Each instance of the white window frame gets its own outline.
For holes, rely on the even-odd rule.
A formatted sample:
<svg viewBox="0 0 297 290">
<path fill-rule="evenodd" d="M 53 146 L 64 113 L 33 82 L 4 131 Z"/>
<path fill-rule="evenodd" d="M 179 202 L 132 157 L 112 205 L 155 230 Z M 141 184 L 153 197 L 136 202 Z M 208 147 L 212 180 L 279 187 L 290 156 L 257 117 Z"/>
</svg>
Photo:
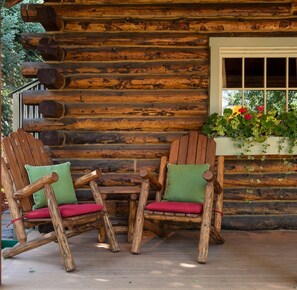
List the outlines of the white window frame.
<svg viewBox="0 0 297 290">
<path fill-rule="evenodd" d="M 209 114 L 216 113 L 222 114 L 222 86 L 223 82 L 222 77 L 222 59 L 228 57 L 246 57 L 244 56 L 253 57 L 297 57 L 297 38 L 293 37 L 212 37 L 209 39 L 210 53 L 210 80 L 209 95 L 210 99 Z"/>
</svg>

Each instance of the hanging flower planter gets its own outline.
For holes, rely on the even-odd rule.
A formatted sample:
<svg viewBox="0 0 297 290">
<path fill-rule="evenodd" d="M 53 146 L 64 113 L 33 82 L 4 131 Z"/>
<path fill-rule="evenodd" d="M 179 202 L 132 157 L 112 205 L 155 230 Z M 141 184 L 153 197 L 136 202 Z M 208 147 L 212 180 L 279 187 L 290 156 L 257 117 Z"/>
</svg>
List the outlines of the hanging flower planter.
<svg viewBox="0 0 297 290">
<path fill-rule="evenodd" d="M 249 148 L 242 147 L 238 147 L 230 137 L 220 137 L 214 138 L 216 142 L 217 146 L 216 151 L 216 155 L 221 155 L 226 156 L 246 154 L 247 155 L 273 155 L 277 154 L 284 155 L 297 155 L 297 145 L 292 150 L 291 147 L 290 142 L 288 138 L 272 136 L 268 136 L 265 143 L 254 142 L 250 138 Z"/>
<path fill-rule="evenodd" d="M 293 110 L 279 114 L 275 111 L 271 111 L 267 113 L 263 113 L 263 107 L 259 106 L 256 111 L 252 111 L 246 108 L 242 107 L 231 109 L 225 109 L 223 115 L 219 115 L 215 113 L 209 116 L 205 124 L 202 129 L 203 133 L 216 139 L 217 144 L 217 155 L 237 155 L 242 154 L 249 155 L 288 154 L 293 155 L 297 154 L 297 110 Z"/>
</svg>

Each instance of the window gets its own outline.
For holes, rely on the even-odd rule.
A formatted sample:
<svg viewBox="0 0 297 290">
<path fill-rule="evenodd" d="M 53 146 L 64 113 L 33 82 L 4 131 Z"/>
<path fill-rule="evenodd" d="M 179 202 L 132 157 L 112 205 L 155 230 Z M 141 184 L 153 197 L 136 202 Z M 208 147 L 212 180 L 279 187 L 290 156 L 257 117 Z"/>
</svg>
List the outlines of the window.
<svg viewBox="0 0 297 290">
<path fill-rule="evenodd" d="M 236 106 L 245 106 L 253 109 L 258 106 L 263 106 L 265 111 L 275 110 L 279 112 L 286 111 L 297 107 L 297 40 L 294 38 L 231 38 L 219 37 L 210 39 L 211 66 L 210 87 L 210 113 L 218 112 L 222 113 L 225 108 Z"/>
</svg>

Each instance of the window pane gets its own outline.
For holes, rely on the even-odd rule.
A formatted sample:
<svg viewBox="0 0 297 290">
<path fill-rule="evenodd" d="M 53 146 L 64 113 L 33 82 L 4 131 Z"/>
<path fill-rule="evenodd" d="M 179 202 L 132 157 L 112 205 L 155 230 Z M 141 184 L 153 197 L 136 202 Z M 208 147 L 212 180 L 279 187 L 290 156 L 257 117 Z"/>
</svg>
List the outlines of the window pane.
<svg viewBox="0 0 297 290">
<path fill-rule="evenodd" d="M 245 106 L 252 110 L 257 110 L 255 109 L 259 106 L 264 106 L 264 91 L 249 90 L 244 92 L 244 106 Z"/>
<path fill-rule="evenodd" d="M 270 88 L 285 88 L 286 86 L 286 59 L 284 58 L 267 58 L 267 87 Z"/>
<path fill-rule="evenodd" d="M 266 100 L 266 110 L 268 111 L 275 110 L 280 113 L 280 112 L 284 112 L 286 109 L 286 96 L 285 91 L 267 91 Z"/>
<path fill-rule="evenodd" d="M 263 88 L 264 86 L 264 59 L 262 58 L 246 58 L 245 61 L 245 88 Z"/>
<path fill-rule="evenodd" d="M 288 104 L 289 110 L 295 109 L 296 111 L 297 107 L 297 91 L 289 91 L 289 97 Z"/>
<path fill-rule="evenodd" d="M 229 108 L 235 106 L 242 106 L 242 91 L 240 90 L 225 90 L 223 91 L 222 106 L 222 112 L 223 112 L 225 108 Z"/>
<path fill-rule="evenodd" d="M 222 75 L 223 83 L 223 88 L 242 88 L 242 58 L 224 58 L 223 61 L 223 68 L 222 72 L 223 76 Z"/>
<path fill-rule="evenodd" d="M 289 87 L 292 88 L 297 88 L 297 71 L 296 73 L 297 67 L 297 59 L 295 58 L 289 58 Z"/>
</svg>

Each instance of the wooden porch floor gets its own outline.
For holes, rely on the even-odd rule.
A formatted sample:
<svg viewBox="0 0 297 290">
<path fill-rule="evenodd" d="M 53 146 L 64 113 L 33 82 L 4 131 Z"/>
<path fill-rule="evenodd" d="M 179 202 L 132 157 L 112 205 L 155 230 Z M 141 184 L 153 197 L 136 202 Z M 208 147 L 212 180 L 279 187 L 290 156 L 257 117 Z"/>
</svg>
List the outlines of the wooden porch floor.
<svg viewBox="0 0 297 290">
<path fill-rule="evenodd" d="M 126 241 L 126 235 L 117 235 L 121 248 L 120 253 L 111 253 L 106 249 L 106 245 L 96 243 L 96 232 L 95 231 L 70 239 L 70 241 L 77 267 L 76 271 L 67 274 L 62 267 L 57 244 L 53 243 L 28 252 L 11 259 L 2 261 L 2 289 L 26 289 L 115 289 L 119 290 L 126 289 L 220 289 L 296 289 L 297 281 L 297 231 L 259 231 L 255 232 L 225 231 L 224 236 L 227 242 L 223 245 L 211 244 L 208 263 L 204 265 L 195 263 L 197 240 L 197 233 L 189 231 L 181 231 L 172 233 L 163 239 L 157 238 L 147 232 L 141 255 L 133 255 L 129 253 L 130 245 Z"/>
</svg>

